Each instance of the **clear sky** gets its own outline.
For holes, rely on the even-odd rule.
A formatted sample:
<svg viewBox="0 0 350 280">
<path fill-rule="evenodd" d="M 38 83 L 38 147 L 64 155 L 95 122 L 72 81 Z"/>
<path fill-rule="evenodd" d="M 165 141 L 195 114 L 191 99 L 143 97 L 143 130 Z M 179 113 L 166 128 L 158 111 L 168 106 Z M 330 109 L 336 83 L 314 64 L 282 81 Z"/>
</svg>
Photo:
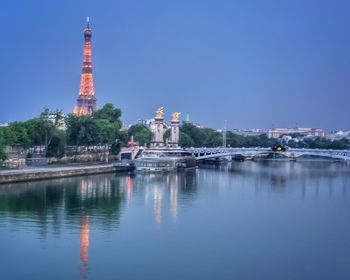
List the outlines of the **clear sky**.
<svg viewBox="0 0 350 280">
<path fill-rule="evenodd" d="M 157 107 L 164 105 L 168 119 L 173 111 L 189 113 L 191 120 L 210 127 L 220 128 L 228 119 L 228 128 L 237 128 L 282 126 L 321 127 L 329 129 L 350 129 L 350 1 L 332 0 L 243 0 L 239 1 L 229 0 L 132 0 L 90 1 L 70 0 L 52 1 L 2 0 L 0 4 L 0 34 L 1 38 L 0 67 L 0 123 L 26 119 L 38 115 L 44 106 L 62 109 L 66 112 L 71 112 L 75 104 L 78 92 L 82 59 L 83 37 L 86 16 L 90 16 L 93 32 L 92 43 L 95 90 L 99 106 L 111 102 L 122 109 L 124 121 L 131 123 L 143 118 L 152 118 Z"/>
</svg>

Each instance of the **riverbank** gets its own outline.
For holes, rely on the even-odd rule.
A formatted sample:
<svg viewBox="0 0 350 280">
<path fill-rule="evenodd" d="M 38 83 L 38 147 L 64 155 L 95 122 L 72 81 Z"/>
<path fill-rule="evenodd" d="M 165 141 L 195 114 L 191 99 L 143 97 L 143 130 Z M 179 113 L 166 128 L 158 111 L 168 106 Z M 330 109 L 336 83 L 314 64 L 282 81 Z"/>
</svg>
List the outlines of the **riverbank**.
<svg viewBox="0 0 350 280">
<path fill-rule="evenodd" d="M 39 167 L 35 168 L 28 168 L 12 170 L 0 170 L 0 184 L 18 182 L 39 180 L 66 177 L 76 176 L 97 174 L 118 172 L 129 171 L 130 168 L 128 166 L 108 164 L 100 164 L 98 165 L 90 165 L 68 166 Z"/>
</svg>

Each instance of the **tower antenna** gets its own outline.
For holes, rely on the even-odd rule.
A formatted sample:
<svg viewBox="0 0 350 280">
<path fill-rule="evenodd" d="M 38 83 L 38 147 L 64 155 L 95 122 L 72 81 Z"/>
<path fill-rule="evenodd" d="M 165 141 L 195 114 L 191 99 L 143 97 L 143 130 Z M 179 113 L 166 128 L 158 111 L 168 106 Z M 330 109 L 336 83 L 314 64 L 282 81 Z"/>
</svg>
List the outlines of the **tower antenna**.
<svg viewBox="0 0 350 280">
<path fill-rule="evenodd" d="M 87 28 L 90 28 L 89 19 L 89 15 L 86 19 L 87 23 Z"/>
</svg>

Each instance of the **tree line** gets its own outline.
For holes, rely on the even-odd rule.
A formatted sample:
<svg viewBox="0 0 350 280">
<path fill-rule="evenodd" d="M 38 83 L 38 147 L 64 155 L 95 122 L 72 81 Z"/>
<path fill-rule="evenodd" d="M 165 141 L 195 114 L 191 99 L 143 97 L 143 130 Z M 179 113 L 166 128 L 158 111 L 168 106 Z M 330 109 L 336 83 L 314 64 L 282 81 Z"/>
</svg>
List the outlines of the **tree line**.
<svg viewBox="0 0 350 280">
<path fill-rule="evenodd" d="M 223 144 L 223 133 L 213 129 L 209 128 L 200 128 L 190 123 L 185 123 L 180 126 L 180 137 L 179 142 L 180 146 L 185 147 L 221 147 Z M 226 143 L 227 147 L 271 147 L 278 144 L 280 142 L 276 139 L 268 138 L 266 134 L 255 136 L 246 136 L 237 134 L 227 130 L 226 135 Z M 170 129 L 165 136 L 170 135 Z"/>
<path fill-rule="evenodd" d="M 128 141 L 131 137 L 142 146 L 148 146 L 152 140 L 152 132 L 148 126 L 141 124 L 132 125 L 127 131 L 121 130 L 122 124 L 121 118 L 122 112 L 112 104 L 108 103 L 101 108 L 90 115 L 82 116 L 71 114 L 64 116 L 61 110 L 50 111 L 47 107 L 38 117 L 22 122 L 12 122 L 8 126 L 0 128 L 0 160 L 6 159 L 5 146 L 20 146 L 24 148 L 28 148 L 34 146 L 44 146 L 47 157 L 62 157 L 65 153 L 66 146 L 80 146 L 105 145 L 109 148 L 111 153 L 117 154 L 122 146 L 126 145 Z M 349 149 L 350 145 L 349 140 L 345 138 L 333 141 L 325 138 L 305 138 L 297 137 L 285 142 L 281 139 L 268 138 L 266 134 L 255 136 L 243 136 L 227 130 L 226 137 L 226 145 L 229 147 L 270 147 L 282 144 L 295 148 L 345 149 Z M 190 123 L 183 123 L 180 127 L 179 145 L 182 147 L 219 147 L 223 145 L 223 133 L 210 128 L 200 128 Z M 170 128 L 164 133 L 164 141 L 170 138 Z M 65 129 L 61 128 L 65 125 Z"/>
<path fill-rule="evenodd" d="M 121 141 L 127 140 L 127 133 L 120 131 L 122 124 L 120 118 L 122 113 L 120 109 L 114 107 L 113 104 L 108 103 L 101 108 L 90 115 L 82 116 L 71 114 L 64 116 L 61 110 L 50 111 L 46 107 L 39 116 L 23 122 L 16 121 L 9 124 L 8 126 L 0 128 L 0 160 L 6 159 L 5 146 L 19 146 L 24 148 L 28 148 L 34 146 L 44 146 L 47 157 L 62 157 L 65 153 L 65 149 L 67 145 L 76 146 L 101 145 L 108 145 L 112 151 L 118 152 Z"/>
<path fill-rule="evenodd" d="M 231 131 L 227 131 L 226 136 L 226 143 L 227 147 L 271 147 L 279 145 L 285 145 L 292 148 L 344 149 L 350 149 L 350 143 L 349 139 L 345 138 L 338 140 L 332 140 L 320 137 L 312 138 L 306 138 L 308 137 L 301 138 L 301 136 L 286 142 L 283 138 L 276 139 L 274 138 L 270 138 L 265 134 L 254 136 L 246 136 L 234 133 Z M 223 133 L 210 128 L 200 128 L 190 123 L 184 123 L 180 126 L 179 145 L 182 147 L 221 147 L 223 144 Z M 148 127 L 144 125 L 139 124 L 132 126 L 129 130 L 129 135 L 133 135 L 135 140 L 145 146 L 151 142 L 152 134 Z M 164 141 L 170 138 L 171 131 L 169 128 L 164 135 Z"/>
<path fill-rule="evenodd" d="M 337 140 L 333 140 L 333 141 L 329 139 L 321 137 L 318 137 L 314 138 L 306 138 L 297 141 L 292 139 L 287 142 L 287 145 L 292 148 L 297 148 L 326 149 L 343 150 L 350 149 L 350 143 L 349 139 L 345 138 L 344 138 Z"/>
</svg>

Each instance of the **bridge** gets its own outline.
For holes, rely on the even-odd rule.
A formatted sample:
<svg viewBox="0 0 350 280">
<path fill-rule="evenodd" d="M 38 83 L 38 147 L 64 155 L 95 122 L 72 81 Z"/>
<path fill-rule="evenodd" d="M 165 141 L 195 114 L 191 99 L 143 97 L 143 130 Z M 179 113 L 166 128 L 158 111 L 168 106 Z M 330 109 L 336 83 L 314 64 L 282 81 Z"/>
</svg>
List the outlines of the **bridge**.
<svg viewBox="0 0 350 280">
<path fill-rule="evenodd" d="M 221 158 L 226 157 L 242 156 L 245 158 L 250 158 L 252 159 L 262 157 L 267 155 L 272 154 L 282 157 L 290 158 L 291 160 L 295 160 L 302 156 L 314 156 L 319 157 L 330 158 L 336 160 L 341 160 L 350 161 L 350 150 L 338 150 L 316 149 L 290 148 L 287 150 L 278 152 L 274 151 L 270 148 L 261 148 L 257 147 L 253 148 L 204 148 L 187 148 L 186 151 L 189 152 L 196 157 L 197 160 L 201 160 Z"/>
</svg>

